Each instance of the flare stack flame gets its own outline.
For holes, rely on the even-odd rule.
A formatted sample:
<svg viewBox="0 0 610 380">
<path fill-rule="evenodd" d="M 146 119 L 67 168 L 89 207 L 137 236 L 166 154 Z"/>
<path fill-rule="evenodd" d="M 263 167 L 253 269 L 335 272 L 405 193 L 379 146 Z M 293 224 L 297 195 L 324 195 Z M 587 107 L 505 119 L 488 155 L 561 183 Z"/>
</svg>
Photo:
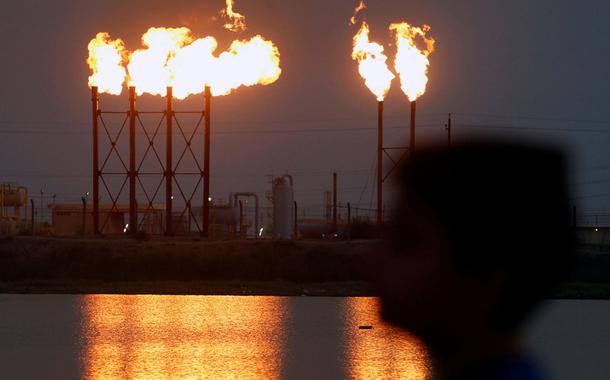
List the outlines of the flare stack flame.
<svg viewBox="0 0 610 380">
<path fill-rule="evenodd" d="M 411 102 L 415 101 L 425 93 L 428 80 L 428 71 L 430 63 L 429 56 L 434 52 L 435 40 L 427 36 L 430 27 L 426 25 L 420 28 L 412 26 L 404 22 L 390 25 L 390 30 L 395 33 L 397 52 L 394 67 L 400 78 L 402 90 Z M 423 45 L 421 49 L 417 46 L 416 39 L 420 38 Z"/>
<path fill-rule="evenodd" d="M 387 57 L 384 53 L 384 47 L 380 44 L 370 41 L 369 36 L 370 30 L 367 23 L 363 22 L 359 32 L 354 36 L 353 45 L 352 58 L 359 62 L 359 73 L 364 79 L 366 85 L 377 98 L 378 101 L 383 101 L 391 86 L 391 83 L 395 76 L 388 67 L 387 62 Z"/>
<path fill-rule="evenodd" d="M 365 9 L 366 9 L 366 5 L 364 2 L 364 0 L 360 0 L 359 5 L 355 8 L 354 13 L 350 20 L 350 25 L 355 25 L 357 21 L 356 18 L 359 13 Z"/>
<path fill-rule="evenodd" d="M 226 9 L 222 11 L 222 14 L 228 17 L 231 22 L 224 25 L 225 29 L 235 32 L 245 31 L 246 27 L 245 18 L 242 14 L 238 13 L 233 10 L 234 4 L 234 0 L 226 0 Z"/>
<path fill-rule="evenodd" d="M 135 86 L 138 96 L 147 93 L 153 95 L 165 95 L 167 86 L 172 82 L 172 73 L 168 67 L 169 62 L 175 57 L 179 50 L 192 41 L 189 28 L 151 28 L 142 36 L 142 42 L 145 48 L 136 51 L 131 54 L 129 63 L 127 67 L 129 74 L 129 86 Z"/>
<path fill-rule="evenodd" d="M 125 46 L 122 40 L 112 40 L 108 33 L 98 33 L 96 37 L 90 41 L 88 47 L 89 55 L 87 62 L 92 72 L 89 78 L 89 86 L 98 86 L 99 93 L 106 93 L 119 96 L 122 92 L 123 84 L 127 76 L 127 73 L 123 65 L 126 54 Z"/>
<path fill-rule="evenodd" d="M 150 28 L 142 38 L 143 48 L 128 55 L 121 40 L 112 41 L 107 33 L 100 33 L 89 45 L 89 65 L 92 71 L 89 81 L 89 86 L 98 86 L 101 92 L 120 95 L 124 83 L 135 87 L 138 95 L 146 94 L 166 96 L 166 87 L 173 87 L 174 98 L 181 99 L 203 92 L 205 86 L 210 86 L 213 96 L 227 95 L 241 86 L 268 85 L 277 81 L 281 74 L 279 50 L 274 44 L 259 35 L 247 40 L 235 40 L 227 51 L 216 54 L 218 43 L 214 37 L 195 38 L 188 28 Z"/>
</svg>

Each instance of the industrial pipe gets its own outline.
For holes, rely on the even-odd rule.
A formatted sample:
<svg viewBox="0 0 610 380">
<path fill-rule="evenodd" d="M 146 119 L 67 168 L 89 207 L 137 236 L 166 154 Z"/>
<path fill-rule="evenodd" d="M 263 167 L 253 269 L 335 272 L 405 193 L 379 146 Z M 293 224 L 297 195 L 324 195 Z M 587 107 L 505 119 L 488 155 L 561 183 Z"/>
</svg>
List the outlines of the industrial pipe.
<svg viewBox="0 0 610 380">
<path fill-rule="evenodd" d="M 281 177 L 283 178 L 287 178 L 289 181 L 291 187 L 294 187 L 294 183 L 292 175 L 286 174 Z"/>
<path fill-rule="evenodd" d="M 384 102 L 379 100 L 378 105 L 378 128 L 377 161 L 377 224 L 381 225 L 383 221 L 382 209 L 383 195 L 383 122 Z"/>
<path fill-rule="evenodd" d="M 338 208 L 337 199 L 337 172 L 333 173 L 333 222 L 332 220 L 333 232 L 336 233 L 337 231 L 337 206 Z"/>
<path fill-rule="evenodd" d="M 451 114 L 449 114 L 449 118 L 447 121 L 447 147 L 451 148 Z"/>
<path fill-rule="evenodd" d="M 294 201 L 294 228 L 293 235 L 295 240 L 299 239 L 298 238 L 298 205 L 297 201 Z"/>
<path fill-rule="evenodd" d="M 203 223 L 202 236 L 209 237 L 209 218 L 210 200 L 209 202 L 210 194 L 210 149 L 211 119 L 211 90 L 209 86 L 206 86 L 204 93 L 205 102 L 204 117 L 205 126 L 204 137 L 204 164 L 203 205 Z"/>
<path fill-rule="evenodd" d="M 35 207 L 34 200 L 32 199 L 30 199 L 31 207 L 31 235 L 34 236 L 35 234 Z"/>
<path fill-rule="evenodd" d="M 172 188 L 173 182 L 173 119 L 174 115 L 173 110 L 173 87 L 167 87 L 166 108 L 166 158 L 165 177 L 166 187 L 165 191 L 166 225 L 166 230 L 165 232 L 166 236 L 173 236 L 173 190 Z"/>
<path fill-rule="evenodd" d="M 83 205 L 82 218 L 82 236 L 85 236 L 86 232 L 86 219 L 87 205 L 87 201 L 86 197 L 81 197 L 82 205 Z"/>
<path fill-rule="evenodd" d="M 243 192 L 241 193 L 235 193 L 231 195 L 232 201 L 233 199 L 233 205 L 237 205 L 238 199 L 240 197 L 251 197 L 255 199 L 255 237 L 258 237 L 259 231 L 259 205 L 260 207 L 258 195 L 254 193 L 247 192 Z M 241 226 L 240 224 L 240 228 L 241 230 Z"/>
<path fill-rule="evenodd" d="M 239 238 L 242 239 L 244 238 L 246 234 L 243 233 L 244 218 L 243 209 L 243 203 L 240 199 L 238 203 L 239 205 Z"/>
<path fill-rule="evenodd" d="M 410 105 L 411 105 L 410 126 L 410 148 L 409 150 L 410 154 L 416 153 L 415 152 L 415 139 L 416 117 L 416 101 L 412 101 Z"/>
<path fill-rule="evenodd" d="M 137 220 L 136 197 L 136 179 L 137 175 L 136 170 L 136 119 L 137 115 L 136 106 L 136 89 L 132 85 L 129 89 L 129 101 L 130 105 L 129 114 L 129 233 L 134 235 L 137 231 L 138 219 Z"/>
<path fill-rule="evenodd" d="M 99 109 L 99 94 L 98 87 L 94 86 L 91 89 L 92 95 L 91 99 L 92 103 L 93 149 L 93 187 L 92 191 L 93 199 L 93 233 L 98 236 L 100 232 L 99 223 L 99 179 L 100 175 L 99 164 L 99 127 L 98 122 L 100 110 Z"/>
</svg>

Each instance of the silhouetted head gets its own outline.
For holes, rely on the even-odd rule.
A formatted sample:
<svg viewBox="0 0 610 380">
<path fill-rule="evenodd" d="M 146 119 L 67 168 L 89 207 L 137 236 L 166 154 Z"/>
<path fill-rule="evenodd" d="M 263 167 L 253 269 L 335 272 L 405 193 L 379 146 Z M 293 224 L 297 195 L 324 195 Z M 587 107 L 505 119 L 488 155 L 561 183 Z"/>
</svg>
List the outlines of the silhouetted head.
<svg viewBox="0 0 610 380">
<path fill-rule="evenodd" d="M 400 190 L 395 219 L 392 225 L 391 248 L 384 253 L 379 279 L 383 316 L 388 321 L 416 333 L 426 340 L 469 333 L 467 329 L 488 329 L 495 332 L 510 334 L 518 328 L 538 303 L 552 292 L 566 271 L 572 254 L 572 233 L 570 229 L 564 158 L 561 153 L 553 149 L 506 142 L 464 144 L 448 148 L 431 148 L 417 151 L 402 168 L 399 176 Z"/>
</svg>

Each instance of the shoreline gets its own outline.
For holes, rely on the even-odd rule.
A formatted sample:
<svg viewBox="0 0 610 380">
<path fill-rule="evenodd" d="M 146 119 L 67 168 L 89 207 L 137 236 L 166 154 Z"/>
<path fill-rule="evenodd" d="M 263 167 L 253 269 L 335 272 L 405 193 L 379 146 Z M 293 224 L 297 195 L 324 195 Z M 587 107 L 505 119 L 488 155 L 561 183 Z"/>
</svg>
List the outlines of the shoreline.
<svg viewBox="0 0 610 380">
<path fill-rule="evenodd" d="M 373 286 L 365 282 L 353 282 L 335 283 L 331 282 L 313 283 L 296 283 L 285 281 L 244 282 L 236 281 L 174 281 L 152 282 L 118 282 L 74 281 L 52 282 L 36 281 L 13 283 L 0 281 L 0 294 L 75 295 L 101 294 L 140 295 L 212 296 L 268 296 L 291 297 L 303 296 L 314 297 L 377 297 Z M 571 283 L 562 286 L 556 294 L 549 299 L 557 300 L 610 300 L 610 285 L 605 285 L 581 283 Z"/>
<path fill-rule="evenodd" d="M 358 297 L 376 296 L 375 289 L 368 280 L 380 242 L 372 241 L 343 241 L 337 240 L 307 241 L 273 241 L 269 240 L 249 241 L 161 240 L 141 241 L 122 239 L 66 239 L 35 237 L 0 238 L 0 294 L 124 294 L 213 295 L 292 296 Z M 584 247 L 579 247 L 579 261 L 570 280 L 560 287 L 553 299 L 610 299 L 610 249 L 603 247 Z"/>
</svg>

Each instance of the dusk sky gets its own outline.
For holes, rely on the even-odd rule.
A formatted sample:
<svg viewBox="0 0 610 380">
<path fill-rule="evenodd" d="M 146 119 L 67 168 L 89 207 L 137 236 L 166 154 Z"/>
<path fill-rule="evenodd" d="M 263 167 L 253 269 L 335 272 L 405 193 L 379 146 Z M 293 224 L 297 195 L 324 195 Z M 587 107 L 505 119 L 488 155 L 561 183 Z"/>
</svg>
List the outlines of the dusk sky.
<svg viewBox="0 0 610 380">
<path fill-rule="evenodd" d="M 91 110 L 87 61 L 87 43 L 101 30 L 124 40 L 130 51 L 141 47 L 140 37 L 150 26 L 189 27 L 197 37 L 216 36 L 223 51 L 230 41 L 260 34 L 280 47 L 282 76 L 274 85 L 239 89 L 227 97 L 213 98 L 212 196 L 226 199 L 231 192 L 251 191 L 263 196 L 270 188 L 268 175 L 293 174 L 297 199 L 311 215 L 321 214 L 324 190 L 330 190 L 333 169 L 339 173 L 340 201 L 370 207 L 376 142 L 376 100 L 364 84 L 351 57 L 352 39 L 359 27 L 347 25 L 357 0 L 310 1 L 300 0 L 236 0 L 236 10 L 245 15 L 249 30 L 238 34 L 225 31 L 217 14 L 224 6 L 224 0 L 124 1 L 41 1 L 23 0 L 4 3 L 0 24 L 2 43 L 0 102 L 0 180 L 20 183 L 35 193 L 56 194 L 58 201 L 78 202 L 82 194 L 91 190 Z M 449 111 L 454 115 L 454 134 L 456 141 L 480 132 L 559 144 L 568 150 L 573 171 L 571 182 L 576 204 L 588 210 L 610 210 L 610 1 L 571 1 L 429 0 L 425 1 L 371 0 L 362 15 L 371 25 L 371 38 L 385 45 L 391 60 L 395 50 L 388 27 L 391 22 L 404 21 L 417 25 L 428 24 L 438 45 L 431 59 L 429 91 L 418 101 L 418 141 L 446 138 L 444 127 Z M 409 106 L 395 79 L 386 103 L 387 145 L 404 145 L 408 135 Z M 129 107 L 123 97 L 102 96 L 102 107 L 123 111 Z M 142 108 L 163 110 L 163 99 L 144 95 L 138 102 Z M 182 109 L 195 109 L 203 100 L 196 95 L 175 106 Z"/>
</svg>

